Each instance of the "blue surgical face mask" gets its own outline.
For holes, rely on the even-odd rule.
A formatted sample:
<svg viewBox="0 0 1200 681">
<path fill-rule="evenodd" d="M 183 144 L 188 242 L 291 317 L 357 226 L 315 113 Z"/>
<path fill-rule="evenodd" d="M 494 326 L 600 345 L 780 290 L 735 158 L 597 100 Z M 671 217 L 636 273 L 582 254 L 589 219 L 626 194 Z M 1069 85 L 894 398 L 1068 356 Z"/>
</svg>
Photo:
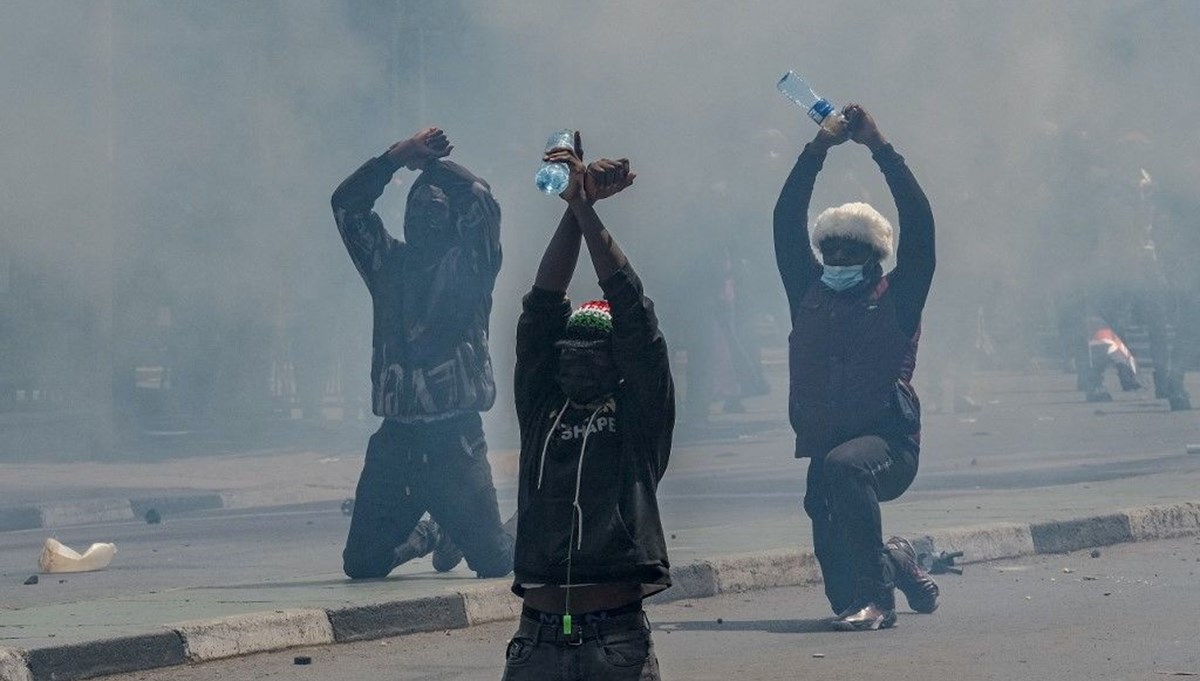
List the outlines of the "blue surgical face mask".
<svg viewBox="0 0 1200 681">
<path fill-rule="evenodd" d="M 839 292 L 848 290 L 862 283 L 865 278 L 864 265 L 850 265 L 846 266 L 830 265 L 824 265 L 821 280 L 824 284 L 833 290 Z"/>
</svg>

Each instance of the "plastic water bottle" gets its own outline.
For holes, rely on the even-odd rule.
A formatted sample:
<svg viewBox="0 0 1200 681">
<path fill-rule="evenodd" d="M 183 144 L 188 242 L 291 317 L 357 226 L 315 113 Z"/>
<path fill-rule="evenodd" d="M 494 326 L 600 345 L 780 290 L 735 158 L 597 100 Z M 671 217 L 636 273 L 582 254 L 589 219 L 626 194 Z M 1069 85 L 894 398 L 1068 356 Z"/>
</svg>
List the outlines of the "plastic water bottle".
<svg viewBox="0 0 1200 681">
<path fill-rule="evenodd" d="M 539 191 L 550 196 L 561 194 L 567 187 L 569 183 L 570 173 L 568 166 L 564 163 L 544 163 L 535 175 L 535 183 Z M 574 149 L 574 131 L 569 129 L 562 129 L 552 134 L 549 138 L 545 150 L 549 152 L 558 148 Z"/>
<path fill-rule="evenodd" d="M 806 111 L 809 117 L 819 125 L 836 134 L 841 132 L 846 122 L 844 118 L 830 101 L 817 95 L 807 83 L 793 71 L 789 71 L 780 78 L 777 84 L 777 89 L 785 96 Z"/>
</svg>

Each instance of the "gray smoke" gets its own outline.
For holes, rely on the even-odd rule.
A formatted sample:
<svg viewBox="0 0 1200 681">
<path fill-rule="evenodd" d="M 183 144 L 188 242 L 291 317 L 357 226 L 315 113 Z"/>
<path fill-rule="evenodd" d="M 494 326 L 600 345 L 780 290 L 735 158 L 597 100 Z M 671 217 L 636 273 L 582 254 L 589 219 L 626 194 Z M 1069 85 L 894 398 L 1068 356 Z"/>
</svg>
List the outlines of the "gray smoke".
<svg viewBox="0 0 1200 681">
<path fill-rule="evenodd" d="M 772 340 L 779 343 L 788 325 L 769 240 L 773 200 L 797 153 L 816 128 L 772 88 L 781 72 L 794 68 L 837 104 L 857 101 L 869 109 L 923 182 L 938 218 L 941 266 L 927 316 L 927 345 L 922 368 L 934 371 L 973 339 L 978 311 L 986 307 L 992 331 L 1016 363 L 1036 350 L 1027 337 L 1054 324 L 1043 283 L 1071 243 L 1063 223 L 1080 218 L 1067 208 L 1093 201 L 1094 186 L 1064 180 L 1098 168 L 1121 183 L 1145 166 L 1166 193 L 1189 206 L 1200 172 L 1194 49 L 1200 6 L 1191 2 L 909 2 L 892 7 L 861 0 L 833 4 L 766 2 L 398 2 L 283 0 L 253 3 L 8 2 L 0 30 L 0 121 L 0 410 L 30 409 L 33 397 L 87 412 L 105 404 L 104 385 L 115 382 L 117 407 L 146 429 L 234 429 L 238 424 L 286 417 L 296 407 L 310 420 L 339 393 L 351 419 L 368 396 L 370 300 L 338 240 L 328 208 L 328 194 L 358 164 L 421 127 L 438 124 L 456 145 L 454 158 L 489 180 L 504 211 L 505 266 L 496 290 L 492 350 L 507 395 L 516 308 L 563 206 L 534 192 L 532 179 L 546 135 L 560 126 L 582 129 L 587 157 L 628 156 L 639 175 L 636 186 L 600 209 L 658 301 L 674 345 L 698 305 L 691 284 L 722 245 L 733 244 L 753 275 L 745 286 L 759 312 L 776 318 Z M 865 150 L 848 145 L 831 154 L 812 208 L 865 199 L 895 220 L 888 192 Z M 389 226 L 398 232 L 408 176 L 402 171 L 378 208 Z M 165 402 L 152 395 L 157 367 L 169 367 L 174 397 Z M 577 273 L 576 300 L 599 293 L 585 258 Z M 511 438 L 511 406 L 502 399 L 488 425 Z"/>
</svg>

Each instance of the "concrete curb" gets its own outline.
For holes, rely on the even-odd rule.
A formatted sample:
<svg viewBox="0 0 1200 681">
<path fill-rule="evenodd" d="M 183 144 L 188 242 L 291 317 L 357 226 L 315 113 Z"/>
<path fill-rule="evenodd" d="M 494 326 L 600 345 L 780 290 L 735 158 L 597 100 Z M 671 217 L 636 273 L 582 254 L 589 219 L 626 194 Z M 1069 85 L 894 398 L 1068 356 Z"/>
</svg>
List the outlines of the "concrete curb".
<svg viewBox="0 0 1200 681">
<path fill-rule="evenodd" d="M 464 598 L 459 594 L 380 603 L 363 606 L 358 606 L 326 611 L 337 643 L 375 639 L 425 631 L 464 628 L 469 625 Z"/>
<path fill-rule="evenodd" d="M 171 630 L 156 633 L 29 650 L 25 651 L 30 681 L 72 681 L 184 664 L 186 659 L 183 643 L 178 634 Z M 0 677 L 4 681 L 11 681 L 6 677 Z"/>
<path fill-rule="evenodd" d="M 143 497 L 127 499 L 100 499 L 72 503 L 35 505 L 0 508 L 0 532 L 126 521 L 142 518 L 148 510 L 155 509 L 161 514 L 170 514 L 191 511 L 220 509 L 225 507 L 221 494 L 189 494 L 169 497 Z"/>
<path fill-rule="evenodd" d="M 458 592 L 464 602 L 464 608 L 467 620 L 469 626 L 495 621 L 514 620 L 519 616 L 521 609 L 521 603 L 513 594 L 510 587 L 506 585 L 490 585 L 483 587 Z"/>
<path fill-rule="evenodd" d="M 170 625 L 162 632 L 127 638 L 29 650 L 0 648 L 0 681 L 67 681 L 303 646 L 368 640 L 424 631 L 462 628 L 482 623 L 516 619 L 521 605 L 504 584 L 490 584 L 442 596 L 386 602 L 328 610 L 293 610 L 250 614 Z M 1165 539 L 1200 534 L 1200 502 L 1127 509 L 1116 513 L 1068 520 L 1023 524 L 1001 523 L 943 530 L 910 540 L 928 550 L 964 552 L 961 563 L 968 564 L 1040 554 L 1059 553 L 1125 542 Z M 819 584 L 820 570 L 811 552 L 777 550 L 747 554 L 725 555 L 672 568 L 673 588 L 649 598 L 651 604 L 777 587 Z"/>
<path fill-rule="evenodd" d="M 31 678 L 27 662 L 21 651 L 8 648 L 0 648 L 0 679 L 7 681 L 31 681 Z"/>
<path fill-rule="evenodd" d="M 252 614 L 206 620 L 183 622 L 172 627 L 183 641 L 188 661 L 197 662 L 301 646 L 334 643 L 333 629 L 324 610 L 311 609 Z"/>
</svg>

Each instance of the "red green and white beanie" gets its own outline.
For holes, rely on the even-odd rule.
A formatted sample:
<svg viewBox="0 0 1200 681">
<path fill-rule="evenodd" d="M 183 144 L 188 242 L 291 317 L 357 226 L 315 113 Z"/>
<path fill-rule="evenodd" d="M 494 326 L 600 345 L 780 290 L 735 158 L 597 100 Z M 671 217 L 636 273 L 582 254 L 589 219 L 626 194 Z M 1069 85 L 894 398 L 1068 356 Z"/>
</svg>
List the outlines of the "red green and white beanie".
<svg viewBox="0 0 1200 681">
<path fill-rule="evenodd" d="M 593 300 L 583 304 L 569 316 L 563 340 L 573 344 L 588 344 L 607 341 L 611 338 L 612 330 L 612 317 L 609 303 L 604 300 Z"/>
</svg>

